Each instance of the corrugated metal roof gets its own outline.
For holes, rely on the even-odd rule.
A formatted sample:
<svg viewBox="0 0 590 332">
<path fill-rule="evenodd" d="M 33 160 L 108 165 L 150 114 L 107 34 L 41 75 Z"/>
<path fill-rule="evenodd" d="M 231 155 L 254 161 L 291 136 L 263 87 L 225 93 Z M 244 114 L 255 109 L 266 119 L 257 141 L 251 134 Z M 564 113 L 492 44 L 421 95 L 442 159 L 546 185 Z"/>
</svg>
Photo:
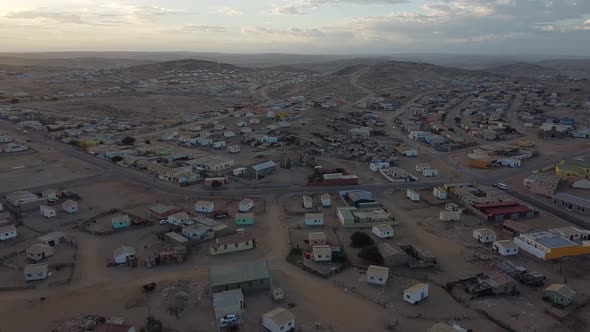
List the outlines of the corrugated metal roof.
<svg viewBox="0 0 590 332">
<path fill-rule="evenodd" d="M 256 260 L 240 263 L 216 266 L 210 267 L 210 275 L 211 287 L 220 286 L 237 283 L 270 278 L 270 274 L 267 261 L 265 260 Z"/>
</svg>

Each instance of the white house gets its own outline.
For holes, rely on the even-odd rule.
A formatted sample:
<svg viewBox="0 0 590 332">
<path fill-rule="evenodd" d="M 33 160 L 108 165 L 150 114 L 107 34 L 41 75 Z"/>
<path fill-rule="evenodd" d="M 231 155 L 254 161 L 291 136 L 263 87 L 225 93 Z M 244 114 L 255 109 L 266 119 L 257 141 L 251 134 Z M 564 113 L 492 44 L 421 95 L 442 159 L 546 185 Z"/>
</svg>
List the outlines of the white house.
<svg viewBox="0 0 590 332">
<path fill-rule="evenodd" d="M 376 172 L 380 170 L 388 170 L 390 167 L 390 162 L 388 161 L 378 160 L 374 160 L 370 162 L 369 167 L 373 172 Z"/>
<path fill-rule="evenodd" d="M 224 137 L 227 138 L 232 138 L 236 136 L 235 132 L 233 131 L 225 131 L 224 133 Z"/>
<path fill-rule="evenodd" d="M 254 202 L 252 199 L 248 198 L 245 198 L 239 202 L 239 208 L 238 208 L 240 212 L 247 212 L 251 210 L 254 206 Z"/>
<path fill-rule="evenodd" d="M 242 150 L 241 149 L 239 145 L 231 145 L 227 147 L 227 152 L 232 153 L 238 153 Z"/>
<path fill-rule="evenodd" d="M 136 257 L 136 251 L 133 247 L 125 246 L 121 246 L 115 250 L 113 255 L 114 261 L 117 264 L 124 264 L 129 261 L 134 260 Z"/>
<path fill-rule="evenodd" d="M 10 143 L 12 141 L 11 137 L 5 134 L 0 134 L 0 143 Z"/>
<path fill-rule="evenodd" d="M 214 210 L 214 202 L 208 201 L 197 201 L 194 205 L 195 212 L 208 213 L 213 212 Z"/>
<path fill-rule="evenodd" d="M 325 193 L 320 196 L 321 203 L 323 207 L 330 207 L 331 205 L 331 197 L 329 193 Z"/>
<path fill-rule="evenodd" d="M 259 124 L 260 122 L 260 120 L 256 118 L 251 118 L 249 121 L 250 124 Z"/>
<path fill-rule="evenodd" d="M 48 206 L 42 205 L 40 207 L 40 211 L 41 215 L 45 218 L 52 218 L 56 216 L 56 212 L 54 208 Z"/>
<path fill-rule="evenodd" d="M 237 168 L 232 170 L 232 174 L 235 176 L 242 176 L 246 175 L 247 171 L 247 168 L 243 168 Z"/>
<path fill-rule="evenodd" d="M 216 149 L 221 149 L 226 146 L 226 145 L 225 141 L 215 141 L 217 142 L 213 142 L 213 147 Z"/>
<path fill-rule="evenodd" d="M 499 161 L 502 166 L 514 168 L 519 167 L 521 167 L 521 160 L 512 158 L 505 158 L 507 159 L 503 159 L 499 160 Z"/>
<path fill-rule="evenodd" d="M 366 274 L 367 278 L 367 283 L 377 284 L 380 285 L 384 285 L 387 283 L 389 271 L 389 268 L 380 266 L 372 265 L 370 265 L 367 270 Z"/>
<path fill-rule="evenodd" d="M 67 212 L 70 213 L 76 213 L 78 210 L 78 203 L 74 201 L 69 199 L 62 203 L 62 209 Z"/>
<path fill-rule="evenodd" d="M 303 208 L 308 209 L 314 208 L 313 207 L 313 201 L 311 197 L 309 196 L 304 195 L 302 198 L 302 202 Z"/>
<path fill-rule="evenodd" d="M 49 273 L 49 265 L 46 263 L 38 263 L 36 264 L 30 264 L 26 265 L 24 269 L 24 273 L 25 281 L 33 281 L 46 279 Z"/>
<path fill-rule="evenodd" d="M 8 240 L 9 239 L 16 238 L 17 236 L 17 231 L 15 226 L 13 225 L 6 225 L 8 226 L 4 226 L 0 227 L 0 241 Z"/>
<path fill-rule="evenodd" d="M 440 187 L 434 187 L 433 190 L 433 195 L 438 199 L 444 200 L 448 198 L 448 193 L 444 188 Z"/>
<path fill-rule="evenodd" d="M 430 168 L 422 171 L 423 176 L 427 177 L 431 177 L 438 176 L 439 172 L 437 169 L 434 169 Z"/>
<path fill-rule="evenodd" d="M 274 136 L 264 136 L 263 138 L 262 136 L 262 141 L 266 143 L 277 143 L 278 141 L 278 137 Z"/>
<path fill-rule="evenodd" d="M 275 116 L 275 112 L 273 111 L 267 111 L 266 117 L 268 118 L 266 119 L 273 119 Z"/>
<path fill-rule="evenodd" d="M 518 246 L 511 240 L 501 240 L 493 242 L 493 250 L 500 254 L 501 255 L 505 256 L 509 256 L 518 254 Z"/>
<path fill-rule="evenodd" d="M 429 289 L 429 284 L 419 283 L 415 285 L 405 290 L 404 289 L 404 293 L 403 297 L 406 302 L 413 304 L 415 304 L 422 301 L 423 300 L 428 297 Z"/>
<path fill-rule="evenodd" d="M 247 124 L 243 121 L 240 121 L 236 123 L 236 126 L 239 127 L 245 127 L 246 125 Z"/>
<path fill-rule="evenodd" d="M 3 147 L 4 152 L 10 153 L 11 152 L 20 152 L 28 150 L 28 146 L 23 144 L 9 143 Z"/>
<path fill-rule="evenodd" d="M 475 231 L 474 229 L 472 234 L 475 239 L 482 243 L 492 243 L 497 240 L 496 239 L 496 233 L 493 231 L 489 229 L 476 229 Z"/>
<path fill-rule="evenodd" d="M 324 225 L 324 217 L 323 213 L 306 213 L 304 217 L 304 224 L 307 226 L 317 226 Z"/>
<path fill-rule="evenodd" d="M 393 229 L 390 225 L 384 224 L 380 225 L 376 225 L 372 227 L 372 233 L 376 235 L 378 237 L 383 239 L 384 238 L 389 238 L 393 237 Z"/>
<path fill-rule="evenodd" d="M 187 213 L 183 212 L 179 212 L 168 216 L 167 221 L 169 224 L 176 225 L 181 225 L 188 221 L 190 218 L 190 217 Z"/>
<path fill-rule="evenodd" d="M 455 211 L 441 210 L 439 214 L 439 219 L 442 221 L 459 221 L 461 217 L 461 211 Z"/>
<path fill-rule="evenodd" d="M 402 155 L 408 157 L 416 157 L 418 155 L 418 151 L 415 149 L 410 149 L 402 152 Z"/>
<path fill-rule="evenodd" d="M 331 246 L 327 245 L 316 245 L 318 246 L 313 246 L 313 260 L 317 262 L 329 262 L 331 261 L 332 251 Z"/>
<path fill-rule="evenodd" d="M 416 202 L 420 201 L 420 194 L 414 190 L 412 189 L 407 189 L 407 193 L 406 194 L 408 199 L 409 199 L 414 202 Z"/>
<path fill-rule="evenodd" d="M 282 308 L 277 308 L 263 315 L 262 316 L 262 324 L 265 328 L 271 332 L 289 332 L 295 330 L 295 317 L 289 310 Z"/>
<path fill-rule="evenodd" d="M 58 200 L 57 193 L 57 191 L 53 189 L 47 189 L 42 192 L 43 197 L 47 199 L 50 202 L 54 202 Z"/>
<path fill-rule="evenodd" d="M 246 127 L 242 127 L 244 128 L 241 128 L 240 132 L 243 134 L 252 133 L 252 128 Z"/>
</svg>

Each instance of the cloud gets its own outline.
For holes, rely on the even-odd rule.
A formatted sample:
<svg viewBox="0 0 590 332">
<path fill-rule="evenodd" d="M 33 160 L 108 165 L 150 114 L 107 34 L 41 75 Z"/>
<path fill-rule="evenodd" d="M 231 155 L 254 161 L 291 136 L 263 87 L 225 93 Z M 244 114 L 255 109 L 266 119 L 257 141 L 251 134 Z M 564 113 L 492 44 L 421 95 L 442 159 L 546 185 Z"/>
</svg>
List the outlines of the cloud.
<svg viewBox="0 0 590 332">
<path fill-rule="evenodd" d="M 293 3 L 293 1 L 288 1 L 283 5 L 274 5 L 270 13 L 277 15 L 302 15 L 306 14 L 310 11 L 326 5 L 341 5 L 345 4 L 368 5 L 393 5 L 407 3 L 411 0 L 300 0 L 300 1 Z"/>
<path fill-rule="evenodd" d="M 188 32 L 207 32 L 220 33 L 227 32 L 228 28 L 221 26 L 201 25 L 191 25 L 183 27 L 183 31 Z"/>
<path fill-rule="evenodd" d="M 220 13 L 226 16 L 234 17 L 237 16 L 242 16 L 245 14 L 239 9 L 234 7 L 230 7 L 226 6 L 219 10 L 218 13 Z"/>
</svg>

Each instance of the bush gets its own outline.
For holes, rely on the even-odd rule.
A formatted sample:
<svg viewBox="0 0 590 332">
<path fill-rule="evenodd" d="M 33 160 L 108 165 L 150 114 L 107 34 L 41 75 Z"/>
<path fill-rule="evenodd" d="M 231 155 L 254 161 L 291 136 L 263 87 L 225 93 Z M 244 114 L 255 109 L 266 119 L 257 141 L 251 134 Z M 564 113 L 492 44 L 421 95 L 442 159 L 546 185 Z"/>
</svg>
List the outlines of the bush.
<svg viewBox="0 0 590 332">
<path fill-rule="evenodd" d="M 368 246 L 363 248 L 362 248 L 358 255 L 361 259 L 362 258 L 371 263 L 379 265 L 383 263 L 383 258 L 379 250 L 376 246 Z"/>
<path fill-rule="evenodd" d="M 151 140 L 147 139 L 143 142 L 145 142 L 145 144 L 151 144 Z"/>
<path fill-rule="evenodd" d="M 113 156 L 111 159 L 112 162 L 116 162 L 115 163 L 123 160 L 123 157 L 116 155 L 117 156 Z"/>
<path fill-rule="evenodd" d="M 20 102 L 21 101 L 17 98 L 15 97 L 11 99 L 10 102 L 10 103 L 15 104 Z"/>
<path fill-rule="evenodd" d="M 374 243 L 373 239 L 367 233 L 363 232 L 356 232 L 351 235 L 351 246 L 354 248 L 360 248 L 373 245 Z"/>
<path fill-rule="evenodd" d="M 135 138 L 130 136 L 127 136 L 123 138 L 121 142 L 126 145 L 132 145 L 134 144 L 136 140 Z"/>
</svg>

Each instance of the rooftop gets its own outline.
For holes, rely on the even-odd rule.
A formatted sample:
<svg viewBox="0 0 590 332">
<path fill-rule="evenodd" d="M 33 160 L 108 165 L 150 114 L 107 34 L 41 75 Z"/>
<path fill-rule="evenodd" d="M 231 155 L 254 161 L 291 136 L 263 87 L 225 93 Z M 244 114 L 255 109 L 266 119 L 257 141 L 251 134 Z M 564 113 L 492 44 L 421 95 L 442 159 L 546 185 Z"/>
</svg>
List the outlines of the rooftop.
<svg viewBox="0 0 590 332">
<path fill-rule="evenodd" d="M 238 283 L 243 282 L 270 278 L 270 274 L 267 261 L 265 260 L 257 260 L 252 261 L 216 266 L 211 267 L 209 272 L 211 285 L 212 287 Z"/>
<path fill-rule="evenodd" d="M 545 247 L 550 248 L 556 248 L 576 246 L 577 244 L 574 242 L 557 235 L 549 231 L 540 231 L 536 232 L 532 232 L 520 235 L 530 238 Z"/>
<path fill-rule="evenodd" d="M 213 248 L 217 248 L 224 245 L 239 243 L 244 242 L 251 241 L 255 238 L 252 235 L 247 232 L 239 232 L 237 233 L 232 235 L 221 237 L 216 239 L 215 243 L 211 243 L 211 247 Z"/>
<path fill-rule="evenodd" d="M 560 193 L 553 195 L 552 199 L 557 199 L 563 201 L 582 207 L 590 209 L 590 200 L 580 197 L 572 195 L 565 193 Z"/>
<path fill-rule="evenodd" d="M 311 240 L 324 240 L 327 238 L 325 233 L 323 232 L 312 232 L 308 233 L 308 239 Z"/>
<path fill-rule="evenodd" d="M 545 287 L 545 291 L 552 291 L 556 292 L 565 297 L 568 298 L 575 296 L 576 292 L 571 288 L 564 284 L 553 284 L 546 288 Z"/>
<path fill-rule="evenodd" d="M 37 264 L 31 264 L 25 265 L 24 269 L 24 273 L 27 274 L 31 274 L 43 272 L 48 270 L 48 264 L 46 263 L 39 263 Z"/>
<path fill-rule="evenodd" d="M 372 265 L 371 264 L 368 268 L 366 273 L 374 276 L 385 278 L 387 277 L 389 272 L 389 268 L 380 266 Z"/>
<path fill-rule="evenodd" d="M 295 317 L 289 310 L 282 308 L 277 308 L 263 315 L 264 318 L 267 318 L 272 320 L 279 326 L 281 326 L 295 319 Z"/>
<path fill-rule="evenodd" d="M 404 292 L 412 293 L 417 292 L 425 288 L 428 288 L 429 285 L 424 283 L 418 283 L 404 290 Z"/>
<path fill-rule="evenodd" d="M 250 166 L 252 168 L 257 171 L 258 171 L 274 167 L 276 167 L 276 163 L 273 161 L 268 161 Z"/>
</svg>

